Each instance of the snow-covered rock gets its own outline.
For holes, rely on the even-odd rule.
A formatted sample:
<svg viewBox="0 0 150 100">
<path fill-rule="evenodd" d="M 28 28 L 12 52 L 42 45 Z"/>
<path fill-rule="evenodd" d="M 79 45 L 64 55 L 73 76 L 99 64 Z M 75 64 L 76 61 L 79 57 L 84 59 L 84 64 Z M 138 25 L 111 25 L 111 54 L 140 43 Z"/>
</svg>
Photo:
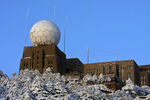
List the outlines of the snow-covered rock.
<svg viewBox="0 0 150 100">
<path fill-rule="evenodd" d="M 108 100 L 130 100 L 134 99 L 139 100 L 141 95 L 146 97 L 146 99 L 150 99 L 150 87 L 146 86 L 144 86 L 140 87 L 134 84 L 131 80 L 127 80 L 125 86 L 121 89 L 123 90 L 114 91 L 108 88 L 102 83 L 106 81 L 110 81 L 110 77 L 103 78 L 105 77 L 101 74 L 97 76 L 93 74 L 93 76 L 89 74 L 85 76 L 82 80 L 65 77 L 64 75 L 60 75 L 59 73 L 53 73 L 51 69 L 49 68 L 42 74 L 40 74 L 37 70 L 33 71 L 34 70 L 28 70 L 28 69 L 20 71 L 19 75 L 17 75 L 14 72 L 10 78 L 5 74 L 1 71 L 0 72 L 0 100 L 94 100 L 99 100 L 103 99 Z M 92 84 L 87 84 L 88 82 L 92 82 Z"/>
<path fill-rule="evenodd" d="M 145 96 L 149 94 L 150 94 L 150 87 L 146 86 L 144 86 L 140 87 L 134 84 L 131 80 L 132 79 L 128 79 L 127 81 L 126 79 L 126 84 L 122 89 L 123 91 L 127 91 L 125 92 L 127 93 L 134 97 L 139 96 Z"/>
</svg>

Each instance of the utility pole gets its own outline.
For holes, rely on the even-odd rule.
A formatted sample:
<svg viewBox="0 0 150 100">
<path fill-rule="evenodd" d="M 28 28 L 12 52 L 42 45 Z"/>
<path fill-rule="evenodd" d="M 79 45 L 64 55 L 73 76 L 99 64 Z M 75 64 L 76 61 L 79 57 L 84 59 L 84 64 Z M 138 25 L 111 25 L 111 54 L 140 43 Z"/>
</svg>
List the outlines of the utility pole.
<svg viewBox="0 0 150 100">
<path fill-rule="evenodd" d="M 87 63 L 89 63 L 89 46 L 87 49 Z"/>
<path fill-rule="evenodd" d="M 118 54 L 116 54 L 116 61 L 118 61 Z"/>
<path fill-rule="evenodd" d="M 28 8 L 26 17 L 25 24 L 25 47 L 26 45 L 26 40 L 27 28 L 27 24 L 29 12 L 29 8 Z"/>
<path fill-rule="evenodd" d="M 64 54 L 66 50 L 66 44 L 65 46 L 66 38 L 66 28 L 67 20 L 67 16 L 65 16 L 65 20 L 64 29 Z"/>
</svg>

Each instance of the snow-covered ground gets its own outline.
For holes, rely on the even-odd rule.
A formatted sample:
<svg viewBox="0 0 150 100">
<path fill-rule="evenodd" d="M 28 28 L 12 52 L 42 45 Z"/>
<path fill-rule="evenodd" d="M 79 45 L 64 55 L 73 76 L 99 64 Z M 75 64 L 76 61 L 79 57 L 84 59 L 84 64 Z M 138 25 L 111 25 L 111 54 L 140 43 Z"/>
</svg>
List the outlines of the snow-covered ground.
<svg viewBox="0 0 150 100">
<path fill-rule="evenodd" d="M 126 81 L 126 86 L 124 86 L 121 90 L 115 91 L 108 89 L 105 85 L 101 84 L 96 84 L 97 83 L 102 82 L 109 79 L 110 78 L 105 79 L 101 73 L 99 76 L 93 75 L 95 76 L 87 75 L 81 80 L 69 78 L 64 77 L 66 76 L 61 75 L 58 73 L 52 73 L 51 69 L 49 67 L 44 74 L 41 74 L 37 71 L 30 71 L 26 69 L 26 70 L 20 72 L 20 75 L 16 75 L 16 73 L 13 73 L 11 78 L 10 78 L 1 71 L 0 72 L 0 100 L 131 100 L 135 99 L 136 100 L 140 100 L 141 98 L 139 97 L 144 96 L 145 96 L 147 100 L 149 100 L 150 98 L 150 87 L 146 86 L 144 86 L 140 87 L 134 84 L 130 79 Z M 93 85 L 87 85 L 88 80 L 89 81 L 93 81 L 95 84 Z M 103 91 L 107 91 L 107 93 L 105 92 Z"/>
</svg>

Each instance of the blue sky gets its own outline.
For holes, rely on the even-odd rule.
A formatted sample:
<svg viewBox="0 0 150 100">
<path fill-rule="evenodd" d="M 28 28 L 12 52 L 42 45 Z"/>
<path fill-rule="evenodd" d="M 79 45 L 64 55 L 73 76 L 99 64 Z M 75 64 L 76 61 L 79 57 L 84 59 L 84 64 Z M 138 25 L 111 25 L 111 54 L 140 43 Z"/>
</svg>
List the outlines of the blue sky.
<svg viewBox="0 0 150 100">
<path fill-rule="evenodd" d="M 112 61 L 116 60 L 114 55 L 118 54 L 118 60 L 124 60 L 133 59 L 140 65 L 146 64 L 150 64 L 150 10 L 150 0 L 0 0 L 0 35 L 1 35 L 0 40 L 1 45 L 0 54 L 0 70 L 9 75 L 13 72 L 18 72 L 21 58 L 23 53 L 23 48 L 25 45 L 24 39 L 25 37 L 25 20 L 28 7 L 30 9 L 27 24 L 27 46 L 32 46 L 29 36 L 31 27 L 38 21 L 43 20 L 50 20 L 55 22 L 59 28 L 61 32 L 61 39 L 58 47 L 63 51 L 63 38 L 64 30 L 65 16 L 67 16 L 66 33 L 66 54 L 68 58 L 70 54 L 71 56 L 79 58 L 83 63 L 86 63 L 87 46 L 89 47 L 90 55 L 90 59 L 89 59 L 91 63 L 96 62 Z M 53 8 L 56 7 L 56 11 L 55 20 L 53 17 Z"/>
</svg>

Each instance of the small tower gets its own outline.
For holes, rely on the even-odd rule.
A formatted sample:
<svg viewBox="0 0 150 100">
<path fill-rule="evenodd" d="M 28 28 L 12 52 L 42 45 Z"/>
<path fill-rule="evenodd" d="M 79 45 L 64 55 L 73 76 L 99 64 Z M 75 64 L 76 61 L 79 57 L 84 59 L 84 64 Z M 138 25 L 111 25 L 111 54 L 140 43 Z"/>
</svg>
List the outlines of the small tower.
<svg viewBox="0 0 150 100">
<path fill-rule="evenodd" d="M 32 43 L 35 46 L 25 47 L 24 46 L 23 56 L 20 63 L 20 68 L 19 70 L 29 69 L 32 70 L 37 70 L 42 73 L 50 66 L 53 72 L 58 72 L 62 74 L 66 73 L 65 72 L 65 64 L 66 56 L 57 46 L 58 42 L 59 44 L 60 36 L 60 32 L 57 26 L 52 22 L 47 20 L 43 20 L 38 22 L 31 28 L 30 35 L 30 39 Z"/>
</svg>

